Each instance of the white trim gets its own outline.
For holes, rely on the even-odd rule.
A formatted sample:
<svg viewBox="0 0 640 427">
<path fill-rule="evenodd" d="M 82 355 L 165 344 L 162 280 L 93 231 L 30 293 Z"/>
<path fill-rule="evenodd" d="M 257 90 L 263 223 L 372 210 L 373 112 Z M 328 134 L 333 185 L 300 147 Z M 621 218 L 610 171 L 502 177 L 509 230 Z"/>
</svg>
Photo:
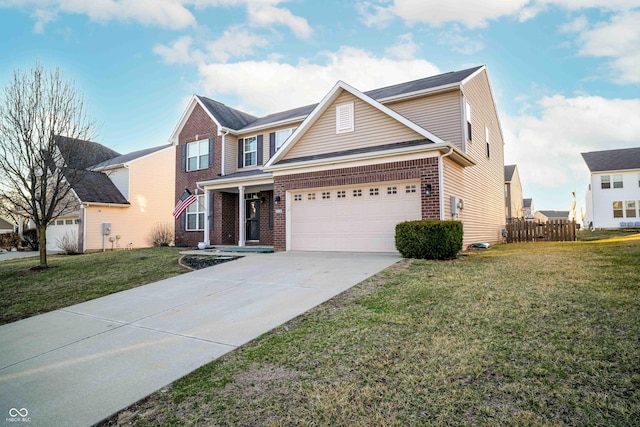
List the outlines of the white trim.
<svg viewBox="0 0 640 427">
<path fill-rule="evenodd" d="M 129 161 L 107 166 L 99 168 L 93 168 L 89 170 L 96 172 L 102 172 L 107 170 L 116 169 L 124 167 L 130 167 L 130 164 L 137 161 L 151 156 L 169 149 L 175 149 L 175 145 L 169 145 L 164 148 L 144 155 L 130 160 Z M 152 146 L 148 148 L 153 148 Z M 143 149 L 139 151 L 143 151 Z M 128 154 L 122 155 L 124 156 Z"/>
<path fill-rule="evenodd" d="M 267 123 L 262 125 L 234 130 L 233 129 L 223 128 L 233 135 L 239 135 L 267 130 L 275 128 L 288 126 L 292 127 L 299 127 L 293 124 L 300 123 L 305 120 L 308 115 L 300 116 L 280 121 Z"/>
<path fill-rule="evenodd" d="M 245 198 L 244 194 L 245 186 L 238 186 L 239 195 L 238 199 L 239 201 L 239 236 L 238 247 L 244 247 L 246 242 L 246 221 L 245 202 Z"/>
<path fill-rule="evenodd" d="M 405 101 L 414 98 L 421 97 L 427 95 L 432 95 L 436 94 L 440 92 L 446 92 L 460 88 L 460 82 L 449 84 L 417 91 L 392 96 L 384 98 L 377 99 L 377 101 L 384 104 L 392 102 Z"/>
<path fill-rule="evenodd" d="M 420 126 L 402 116 L 396 112 L 345 83 L 339 80 L 338 82 L 309 115 L 290 137 L 287 141 L 264 166 L 265 169 L 273 165 L 283 157 L 302 136 L 328 108 L 331 103 L 344 91 L 348 92 L 373 107 L 381 111 L 422 136 L 436 143 L 446 144 L 446 142 Z"/>
<path fill-rule="evenodd" d="M 285 242 L 285 251 L 291 251 L 291 203 L 293 195 L 293 191 L 290 190 L 285 192 L 285 208 L 286 216 L 285 235 L 286 233 Z"/>
<path fill-rule="evenodd" d="M 179 135 L 187 121 L 190 117 L 196 105 L 199 104 L 210 118 L 215 123 L 218 130 L 218 134 L 220 134 L 222 127 L 218 120 L 211 113 L 202 102 L 197 95 L 193 94 L 191 98 L 179 120 L 169 138 L 168 141 L 174 145 L 178 145 L 179 141 Z"/>
<path fill-rule="evenodd" d="M 258 142 L 257 135 L 258 134 L 242 138 L 242 146 L 243 150 L 242 154 L 243 162 L 243 169 L 246 168 L 258 167 Z M 255 139 L 255 143 L 256 147 L 255 150 L 256 159 L 255 164 L 249 165 L 246 164 L 246 156 L 247 152 L 245 149 L 247 139 L 251 139 L 251 138 Z M 251 153 L 255 151 L 253 151 L 248 151 L 248 153 Z"/>
</svg>

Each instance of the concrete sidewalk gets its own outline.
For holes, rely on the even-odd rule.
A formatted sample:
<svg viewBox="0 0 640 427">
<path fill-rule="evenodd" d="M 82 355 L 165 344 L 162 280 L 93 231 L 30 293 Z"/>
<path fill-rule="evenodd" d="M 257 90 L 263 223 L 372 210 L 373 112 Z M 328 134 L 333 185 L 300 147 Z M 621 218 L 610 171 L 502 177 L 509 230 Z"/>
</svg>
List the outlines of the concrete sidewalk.
<svg viewBox="0 0 640 427">
<path fill-rule="evenodd" d="M 101 298 L 0 327 L 0 422 L 15 426 L 26 411 L 31 426 L 85 426 L 92 425 L 192 371 L 340 293 L 398 261 L 400 257 L 394 254 L 308 253 L 287 252 L 255 255 Z"/>
</svg>

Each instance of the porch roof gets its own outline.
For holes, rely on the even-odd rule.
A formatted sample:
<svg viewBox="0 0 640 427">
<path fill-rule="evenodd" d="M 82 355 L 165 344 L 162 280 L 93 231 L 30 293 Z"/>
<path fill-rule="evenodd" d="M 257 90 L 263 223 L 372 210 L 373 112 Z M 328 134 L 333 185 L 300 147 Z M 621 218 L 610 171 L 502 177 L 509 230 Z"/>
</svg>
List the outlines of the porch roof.
<svg viewBox="0 0 640 427">
<path fill-rule="evenodd" d="M 197 182 L 198 187 L 204 187 L 208 190 L 232 190 L 234 193 L 240 186 L 251 187 L 261 187 L 258 189 L 271 189 L 273 186 L 273 177 L 272 173 L 264 171 L 260 169 L 253 169 L 255 170 L 243 171 L 221 176 L 219 176 L 209 180 Z"/>
</svg>

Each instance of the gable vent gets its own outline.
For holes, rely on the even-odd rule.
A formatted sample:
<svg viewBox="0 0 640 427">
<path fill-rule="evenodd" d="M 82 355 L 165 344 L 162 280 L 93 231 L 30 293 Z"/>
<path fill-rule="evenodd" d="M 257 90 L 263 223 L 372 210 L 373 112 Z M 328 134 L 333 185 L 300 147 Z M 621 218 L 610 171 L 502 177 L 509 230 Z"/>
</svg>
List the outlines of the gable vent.
<svg viewBox="0 0 640 427">
<path fill-rule="evenodd" d="M 336 133 L 354 132 L 354 106 L 353 101 L 349 103 L 341 104 L 336 106 Z"/>
</svg>

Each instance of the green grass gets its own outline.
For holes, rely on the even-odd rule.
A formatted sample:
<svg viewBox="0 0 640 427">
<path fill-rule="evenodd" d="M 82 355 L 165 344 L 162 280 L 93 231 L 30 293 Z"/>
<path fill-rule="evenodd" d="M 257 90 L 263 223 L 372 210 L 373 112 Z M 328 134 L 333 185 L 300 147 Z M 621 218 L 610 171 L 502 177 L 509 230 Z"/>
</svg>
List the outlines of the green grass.
<svg viewBox="0 0 640 427">
<path fill-rule="evenodd" d="M 88 254 L 75 256 L 48 256 L 50 268 L 45 270 L 31 270 L 38 265 L 38 257 L 4 261 L 0 262 L 0 324 L 4 324 L 92 299 L 177 275 L 188 271 L 178 265 L 179 249 L 171 248 L 152 248 L 130 251 L 120 251 Z"/>
<path fill-rule="evenodd" d="M 588 241 L 601 240 L 638 234 L 640 231 L 638 228 L 628 228 L 626 229 L 600 229 L 592 230 L 584 229 L 578 230 L 576 234 L 577 240 L 584 241 Z"/>
<path fill-rule="evenodd" d="M 406 260 L 218 360 L 207 365 L 115 416 L 109 424 L 128 423 L 135 425 L 295 425 L 306 426 L 329 425 L 369 426 L 406 425 L 495 425 L 520 426 L 591 425 L 638 426 L 640 418 L 640 239 L 624 239 L 606 242 L 511 244 L 471 253 L 466 258 L 445 262 Z"/>
</svg>

